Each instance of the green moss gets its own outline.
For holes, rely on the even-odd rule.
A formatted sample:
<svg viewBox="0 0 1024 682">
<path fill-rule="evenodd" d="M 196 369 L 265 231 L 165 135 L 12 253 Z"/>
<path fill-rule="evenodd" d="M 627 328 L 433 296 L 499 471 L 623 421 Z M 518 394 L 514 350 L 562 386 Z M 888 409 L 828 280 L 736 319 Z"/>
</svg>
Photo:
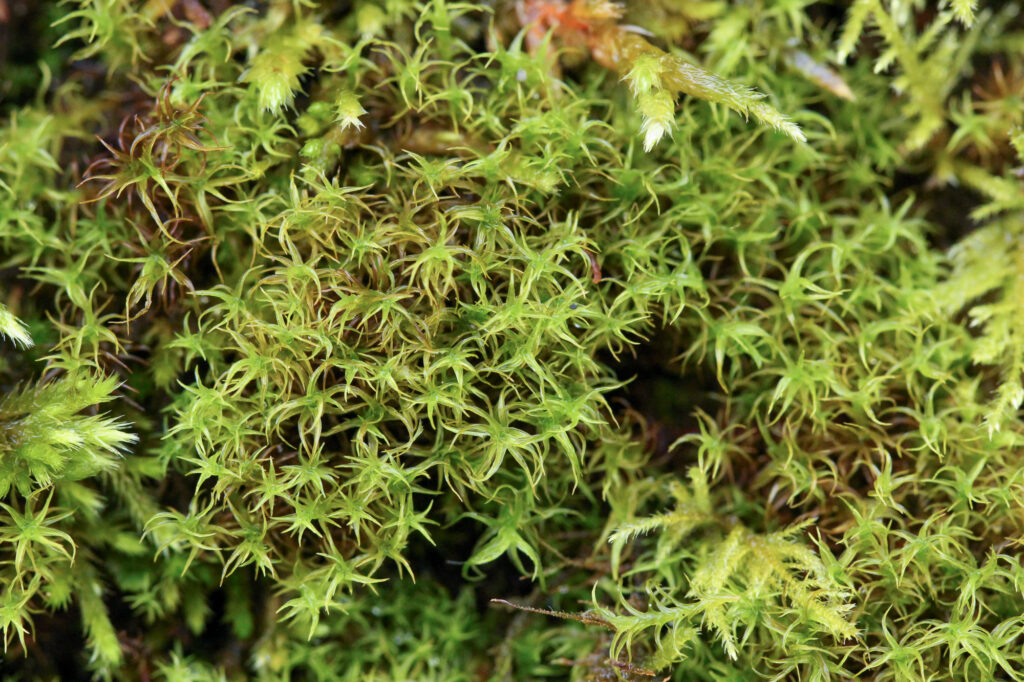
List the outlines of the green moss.
<svg viewBox="0 0 1024 682">
<path fill-rule="evenodd" d="M 904 0 L 703 2 L 505 2 L 272 0 L 238 5 L 220 0 L 73 0 L 30 4 L 7 0 L 10 28 L 35 26 L 0 92 L 0 227 L 0 623 L 6 646 L 3 671 L 11 679 L 355 679 L 1018 680 L 1024 667 L 1020 548 L 1024 381 L 1020 172 L 1024 26 L 1012 3 Z"/>
</svg>

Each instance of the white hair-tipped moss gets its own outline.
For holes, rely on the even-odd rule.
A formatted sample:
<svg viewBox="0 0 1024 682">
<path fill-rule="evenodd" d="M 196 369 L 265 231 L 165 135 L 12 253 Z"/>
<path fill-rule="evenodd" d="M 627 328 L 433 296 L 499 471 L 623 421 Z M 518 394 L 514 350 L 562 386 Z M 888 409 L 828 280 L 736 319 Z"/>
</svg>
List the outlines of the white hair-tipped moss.
<svg viewBox="0 0 1024 682">
<path fill-rule="evenodd" d="M 32 339 L 25 325 L 11 313 L 7 307 L 0 303 L 0 336 L 5 336 L 15 343 L 14 344 L 23 348 L 27 348 L 33 345 Z"/>
</svg>

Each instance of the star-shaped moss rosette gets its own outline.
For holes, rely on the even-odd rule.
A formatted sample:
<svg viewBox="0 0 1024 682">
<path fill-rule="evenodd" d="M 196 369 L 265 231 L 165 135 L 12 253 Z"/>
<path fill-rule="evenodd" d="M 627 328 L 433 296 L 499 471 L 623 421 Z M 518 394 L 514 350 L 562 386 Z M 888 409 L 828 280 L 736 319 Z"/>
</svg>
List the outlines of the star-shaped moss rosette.
<svg viewBox="0 0 1024 682">
<path fill-rule="evenodd" d="M 1024 21 L 1013 2 L 874 0 L 450 1 L 0 0 L 0 619 L 3 679 L 330 680 L 1019 680 L 1024 669 L 1020 554 L 1024 359 L 1022 290 Z"/>
</svg>

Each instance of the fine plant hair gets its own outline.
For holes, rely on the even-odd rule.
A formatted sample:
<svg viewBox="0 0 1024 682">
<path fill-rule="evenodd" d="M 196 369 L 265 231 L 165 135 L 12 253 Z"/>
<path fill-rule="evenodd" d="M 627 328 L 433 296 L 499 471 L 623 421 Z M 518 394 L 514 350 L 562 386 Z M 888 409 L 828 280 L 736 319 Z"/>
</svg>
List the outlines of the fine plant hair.
<svg viewBox="0 0 1024 682">
<path fill-rule="evenodd" d="M 1016 4 L 982 0 L 353 0 L 145 0 L 0 0 L 0 619 L 2 679 L 197 680 L 854 680 L 939 682 L 1024 679 L 1024 420 L 1024 18 Z"/>
</svg>

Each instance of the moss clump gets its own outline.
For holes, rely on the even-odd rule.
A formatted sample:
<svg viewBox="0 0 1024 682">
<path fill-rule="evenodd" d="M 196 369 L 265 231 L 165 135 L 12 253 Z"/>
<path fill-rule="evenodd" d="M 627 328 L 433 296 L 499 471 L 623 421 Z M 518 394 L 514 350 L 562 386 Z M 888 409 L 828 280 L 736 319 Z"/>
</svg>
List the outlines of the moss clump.
<svg viewBox="0 0 1024 682">
<path fill-rule="evenodd" d="M 24 35 L 17 49 L 0 48 L 0 256 L 0 619 L 7 679 L 337 679 L 1020 680 L 1024 572 L 1020 560 L 1024 379 L 1023 121 L 1024 23 L 1012 3 L 955 0 L 559 2 L 220 0 L 0 0 L 0 36 Z"/>
</svg>

